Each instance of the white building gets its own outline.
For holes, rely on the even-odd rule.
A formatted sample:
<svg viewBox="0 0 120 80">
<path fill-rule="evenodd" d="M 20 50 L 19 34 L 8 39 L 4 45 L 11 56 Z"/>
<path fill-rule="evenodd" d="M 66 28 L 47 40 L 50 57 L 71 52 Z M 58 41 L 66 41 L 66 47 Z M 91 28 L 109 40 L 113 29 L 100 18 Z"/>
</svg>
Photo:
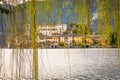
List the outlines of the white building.
<svg viewBox="0 0 120 80">
<path fill-rule="evenodd" d="M 30 36 L 30 31 L 31 27 L 30 29 L 30 24 L 26 24 L 25 27 L 25 35 Z"/>
<path fill-rule="evenodd" d="M 65 37 L 63 36 L 60 37 L 60 42 L 65 42 Z"/>
<path fill-rule="evenodd" d="M 64 42 L 68 44 L 72 43 L 73 41 L 73 36 L 61 36 L 60 38 L 60 42 Z"/>
<path fill-rule="evenodd" d="M 72 36 L 68 36 L 68 41 L 67 39 L 68 44 L 72 43 L 73 41 L 73 37 Z"/>
<path fill-rule="evenodd" d="M 57 34 L 63 34 L 63 31 L 64 33 L 67 29 L 67 24 L 56 24 L 54 25 L 39 25 L 38 29 L 38 33 L 42 33 L 44 35 L 51 36 Z"/>
</svg>

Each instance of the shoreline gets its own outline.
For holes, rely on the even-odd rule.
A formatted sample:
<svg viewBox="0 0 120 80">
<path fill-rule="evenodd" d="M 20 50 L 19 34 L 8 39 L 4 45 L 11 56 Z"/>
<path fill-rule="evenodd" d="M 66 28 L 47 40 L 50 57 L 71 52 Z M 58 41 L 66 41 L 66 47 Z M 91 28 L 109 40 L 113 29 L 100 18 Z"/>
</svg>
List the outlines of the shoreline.
<svg viewBox="0 0 120 80">
<path fill-rule="evenodd" d="M 107 48 L 103 47 L 104 48 L 99 47 L 101 48 L 36 48 L 39 49 L 120 49 L 120 48 L 109 48 L 105 47 Z M 34 49 L 32 48 L 0 48 L 1 49 Z"/>
</svg>

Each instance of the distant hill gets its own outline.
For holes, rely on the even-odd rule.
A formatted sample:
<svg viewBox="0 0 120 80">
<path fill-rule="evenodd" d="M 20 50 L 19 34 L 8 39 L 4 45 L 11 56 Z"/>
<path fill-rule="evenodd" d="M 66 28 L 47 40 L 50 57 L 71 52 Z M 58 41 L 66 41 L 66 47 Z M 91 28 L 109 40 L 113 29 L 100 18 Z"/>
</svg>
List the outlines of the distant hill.
<svg viewBox="0 0 120 80">
<path fill-rule="evenodd" d="M 38 24 L 46 22 L 49 23 L 65 23 L 69 25 L 70 22 L 75 22 L 76 20 L 76 14 L 74 13 L 75 11 L 74 6 L 75 8 L 75 4 L 74 1 L 71 0 L 71 2 L 67 0 L 64 0 L 61 4 L 62 8 L 63 6 L 62 10 L 62 14 L 61 18 L 56 17 L 59 15 L 58 11 L 57 2 L 55 2 L 55 1 L 51 3 L 51 5 L 54 4 L 53 11 L 54 9 L 53 13 L 54 13 L 52 17 L 51 16 L 49 13 L 49 10 L 48 13 L 45 18 L 44 16 L 43 18 L 43 11 L 40 10 L 45 10 L 41 8 L 44 8 L 41 6 L 46 4 L 46 2 L 44 1 L 40 2 L 39 0 L 38 3 Z M 16 21 L 18 20 L 20 22 L 18 23 L 20 24 L 16 25 L 20 27 L 24 25 L 22 24 L 29 22 L 31 23 L 31 17 L 29 13 L 30 13 L 28 6 L 30 6 L 31 2 L 26 2 L 17 6 L 13 6 L 6 4 L 0 4 L 0 6 L 1 6 L 6 9 L 9 10 L 14 13 L 13 15 L 18 17 L 18 19 L 16 17 L 15 20 Z M 1 27 L 3 26 L 7 28 L 8 27 L 8 20 L 11 19 L 10 14 L 6 15 L 8 14 L 1 13 L 3 14 L 0 13 L 0 31 L 1 33 L 2 29 Z M 91 13 L 92 15 L 90 16 L 95 16 L 93 15 L 97 9 L 97 5 L 95 3 L 91 2 L 92 4 L 91 9 Z M 92 25 L 92 27 L 91 25 L 93 31 L 96 31 L 97 29 L 97 19 L 95 19 L 94 21 L 93 19 Z M 71 9 L 71 14 L 69 17 L 68 13 L 69 15 L 68 10 Z M 10 23 L 9 26 L 12 26 L 13 25 L 11 21 L 11 25 Z M 72 17 L 72 18 L 70 17 L 71 15 Z M 17 15 L 20 14 L 19 16 Z M 94 0 L 90 0 L 92 1 Z M 50 11 L 52 11 L 51 9 Z M 5 23 L 4 21 L 5 19 Z"/>
</svg>

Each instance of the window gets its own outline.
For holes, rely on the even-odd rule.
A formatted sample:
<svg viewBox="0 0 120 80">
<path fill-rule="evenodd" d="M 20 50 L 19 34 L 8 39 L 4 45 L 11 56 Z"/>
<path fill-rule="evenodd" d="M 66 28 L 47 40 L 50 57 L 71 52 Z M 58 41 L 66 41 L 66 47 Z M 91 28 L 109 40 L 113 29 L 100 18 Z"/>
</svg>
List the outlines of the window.
<svg viewBox="0 0 120 80">
<path fill-rule="evenodd" d="M 44 35 L 46 35 L 44 31 L 43 34 Z"/>
<path fill-rule="evenodd" d="M 64 30 L 63 26 L 62 29 L 63 30 Z"/>
</svg>

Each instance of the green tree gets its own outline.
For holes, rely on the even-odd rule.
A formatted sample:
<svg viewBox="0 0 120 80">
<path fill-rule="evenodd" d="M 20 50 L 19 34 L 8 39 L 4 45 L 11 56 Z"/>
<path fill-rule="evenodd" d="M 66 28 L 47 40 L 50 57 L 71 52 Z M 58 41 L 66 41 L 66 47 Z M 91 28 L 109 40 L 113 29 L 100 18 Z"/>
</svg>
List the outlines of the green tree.
<svg viewBox="0 0 120 80">
<path fill-rule="evenodd" d="M 107 38 L 107 44 L 109 47 L 111 39 L 110 36 L 112 31 L 111 18 L 111 0 L 98 0 L 98 30 L 100 35 L 108 37 Z"/>
<path fill-rule="evenodd" d="M 71 30 L 73 34 L 80 35 L 91 35 L 92 33 L 92 31 L 90 27 L 89 27 L 85 24 L 76 24 L 76 28 L 72 28 Z"/>
<path fill-rule="evenodd" d="M 120 6 L 119 8 L 120 3 L 119 0 L 112 0 L 112 5 L 113 3 L 112 7 L 111 11 L 112 11 L 114 23 L 114 28 L 115 26 L 114 31 L 116 39 L 116 43 L 117 47 L 119 47 L 120 49 Z"/>
</svg>

